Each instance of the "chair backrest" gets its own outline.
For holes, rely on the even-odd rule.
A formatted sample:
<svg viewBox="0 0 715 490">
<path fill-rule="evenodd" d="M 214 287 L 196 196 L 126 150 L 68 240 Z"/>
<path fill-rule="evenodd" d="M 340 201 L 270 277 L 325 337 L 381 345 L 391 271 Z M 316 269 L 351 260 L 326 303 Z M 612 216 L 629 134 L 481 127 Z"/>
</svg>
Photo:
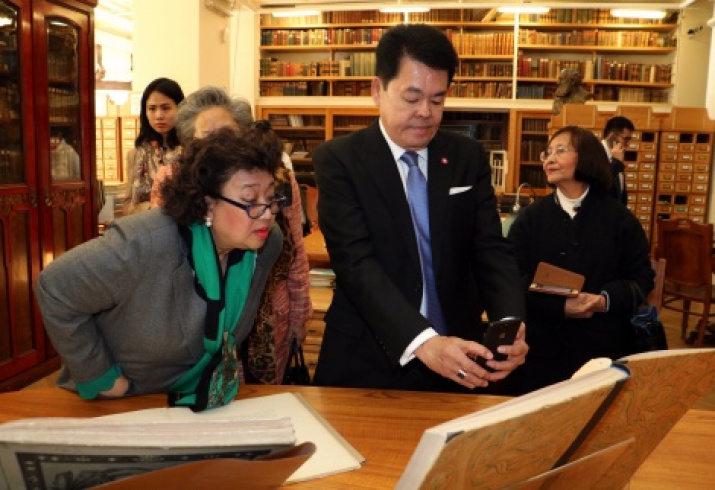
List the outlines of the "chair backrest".
<svg viewBox="0 0 715 490">
<path fill-rule="evenodd" d="M 660 220 L 657 224 L 657 233 L 658 241 L 656 251 L 656 258 L 662 258 L 666 259 L 665 282 L 688 287 L 710 287 L 712 279 L 713 224 L 700 224 L 687 219 L 675 219 L 673 220 Z"/>
<path fill-rule="evenodd" d="M 663 258 L 658 259 L 651 259 L 651 265 L 655 273 L 654 286 L 647 298 L 649 304 L 654 305 L 659 312 L 661 310 L 662 304 L 666 265 L 667 261 Z"/>
</svg>

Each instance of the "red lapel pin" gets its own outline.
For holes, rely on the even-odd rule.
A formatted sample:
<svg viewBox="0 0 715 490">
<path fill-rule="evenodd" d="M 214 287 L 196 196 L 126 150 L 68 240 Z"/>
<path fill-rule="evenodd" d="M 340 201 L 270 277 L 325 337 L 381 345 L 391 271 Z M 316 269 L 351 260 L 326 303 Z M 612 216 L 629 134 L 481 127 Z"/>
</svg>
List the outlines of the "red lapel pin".
<svg viewBox="0 0 715 490">
<path fill-rule="evenodd" d="M 448 163 L 448 162 L 447 158 L 443 157 L 442 156 L 440 163 L 443 165 L 447 165 Z"/>
</svg>

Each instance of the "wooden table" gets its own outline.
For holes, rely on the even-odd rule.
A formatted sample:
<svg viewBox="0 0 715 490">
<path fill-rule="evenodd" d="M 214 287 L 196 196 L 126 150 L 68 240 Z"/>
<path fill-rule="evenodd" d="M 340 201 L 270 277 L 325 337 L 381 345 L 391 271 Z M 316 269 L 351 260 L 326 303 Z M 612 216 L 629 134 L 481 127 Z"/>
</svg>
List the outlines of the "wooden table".
<svg viewBox="0 0 715 490">
<path fill-rule="evenodd" d="M 334 388 L 243 385 L 240 389 L 239 399 L 288 391 L 299 392 L 344 437 L 367 459 L 361 469 L 288 486 L 292 489 L 308 488 L 313 489 L 385 489 L 394 487 L 425 429 L 445 421 L 503 401 L 503 397 Z M 690 410 L 674 428 L 641 467 L 631 481 L 630 490 L 645 489 L 694 489 L 715 488 L 715 432 L 715 412 L 696 410 Z M 75 394 L 56 388 L 37 390 L 27 390 L 0 394 L 0 422 L 26 417 L 47 416 L 97 416 L 165 405 L 165 396 L 153 395 L 116 400 L 84 401 Z"/>
<path fill-rule="evenodd" d="M 319 228 L 316 226 L 312 228 L 311 233 L 304 238 L 304 245 L 308 259 L 310 268 L 319 267 L 330 268 L 330 260 L 323 235 Z"/>
</svg>

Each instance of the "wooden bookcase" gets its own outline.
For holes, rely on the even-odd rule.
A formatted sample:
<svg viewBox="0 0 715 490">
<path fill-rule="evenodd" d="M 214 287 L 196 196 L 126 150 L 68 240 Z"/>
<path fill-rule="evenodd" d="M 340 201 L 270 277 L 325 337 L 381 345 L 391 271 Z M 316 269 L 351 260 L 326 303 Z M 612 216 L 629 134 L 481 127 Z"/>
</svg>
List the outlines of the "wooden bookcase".
<svg viewBox="0 0 715 490">
<path fill-rule="evenodd" d="M 514 192 L 523 183 L 529 183 L 537 194 L 545 194 L 549 192 L 539 156 L 542 151 L 546 149 L 549 135 L 548 128 L 552 115 L 550 111 L 527 110 L 512 110 L 509 119 L 509 153 L 512 163 L 509 173 L 511 176 L 509 180 L 510 184 L 507 188 L 507 192 Z"/>
<path fill-rule="evenodd" d="M 0 391 L 16 390 L 58 369 L 60 360 L 45 332 L 40 312 L 34 299 L 34 288 L 41 269 L 68 250 L 97 235 L 97 186 L 95 162 L 96 154 L 94 135 L 94 9 L 97 0 L 3 0 L 0 4 L 0 16 L 4 21 L 0 31 L 0 200 L 0 278 Z"/>
<path fill-rule="evenodd" d="M 455 45 L 460 59 L 451 93 L 452 97 L 486 99 L 552 99 L 560 70 L 568 66 L 578 66 L 583 76 L 585 87 L 594 94 L 595 100 L 630 102 L 668 102 L 676 53 L 675 36 L 678 15 L 674 13 L 663 23 L 643 22 L 635 23 L 613 18 L 605 9 L 555 9 L 544 15 L 499 16 L 494 9 L 436 9 L 424 14 L 383 14 L 376 10 L 341 12 L 327 12 L 298 19 L 277 19 L 268 14 L 260 15 L 260 71 L 259 84 L 261 96 L 305 95 L 318 96 L 369 96 L 371 78 L 374 74 L 374 49 L 382 34 L 391 26 L 405 21 L 429 23 L 443 29 Z"/>
<path fill-rule="evenodd" d="M 267 107 L 257 106 L 256 113 L 258 118 L 268 120 L 273 128 L 283 138 L 284 150 L 290 155 L 295 171 L 299 174 L 312 172 L 312 152 L 317 145 L 334 137 L 346 134 L 369 125 L 378 117 L 378 109 L 374 107 L 320 107 L 308 108 L 286 107 Z M 471 110 L 446 110 L 442 122 L 443 128 L 471 136 L 482 142 L 486 150 L 506 150 L 508 141 L 508 113 L 495 111 L 484 112 Z"/>
</svg>

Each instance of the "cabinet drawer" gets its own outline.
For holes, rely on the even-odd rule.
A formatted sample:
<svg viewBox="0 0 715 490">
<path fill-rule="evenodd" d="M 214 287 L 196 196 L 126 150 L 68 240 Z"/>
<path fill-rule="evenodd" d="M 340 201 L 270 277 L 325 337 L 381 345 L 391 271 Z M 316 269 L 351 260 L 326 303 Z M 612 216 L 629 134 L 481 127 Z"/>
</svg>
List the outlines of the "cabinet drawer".
<svg viewBox="0 0 715 490">
<path fill-rule="evenodd" d="M 694 154 L 692 153 L 679 153 L 678 156 L 679 160 L 683 162 L 690 162 L 694 161 Z"/>
<path fill-rule="evenodd" d="M 706 164 L 711 161 L 711 155 L 708 153 L 695 153 L 694 158 L 695 162 L 699 162 L 706 163 Z"/>
<path fill-rule="evenodd" d="M 670 182 L 675 181 L 675 173 L 673 172 L 660 172 L 659 175 L 659 181 L 664 182 Z"/>
<path fill-rule="evenodd" d="M 664 142 L 679 142 L 680 140 L 680 133 L 678 132 L 663 132 L 661 135 Z"/>
<path fill-rule="evenodd" d="M 695 151 L 700 152 L 705 152 L 709 153 L 711 150 L 711 145 L 706 143 L 696 143 L 695 147 Z"/>
<path fill-rule="evenodd" d="M 671 143 L 667 142 L 662 145 L 662 151 L 665 152 L 677 152 L 679 148 L 679 144 L 677 143 Z"/>
<path fill-rule="evenodd" d="M 655 176 L 653 172 L 643 172 L 643 171 L 638 173 L 638 176 L 639 180 L 644 181 L 653 181 Z"/>
<path fill-rule="evenodd" d="M 659 182 L 658 185 L 658 190 L 662 192 L 670 192 L 674 191 L 675 187 L 674 183 L 670 182 Z"/>
<path fill-rule="evenodd" d="M 694 183 L 692 187 L 692 191 L 694 192 L 703 193 L 707 193 L 708 191 L 708 184 L 706 183 Z"/>
<path fill-rule="evenodd" d="M 135 118 L 122 118 L 122 126 L 123 128 L 127 128 L 136 129 L 137 127 L 137 119 Z"/>
<path fill-rule="evenodd" d="M 103 118 L 102 121 L 102 127 L 103 129 L 112 128 L 116 128 L 116 119 L 114 118 Z"/>
<path fill-rule="evenodd" d="M 654 186 L 653 182 L 641 181 L 638 182 L 637 190 L 640 191 L 650 191 L 654 190 Z"/>
<path fill-rule="evenodd" d="M 695 145 L 691 143 L 681 143 L 679 146 L 679 151 L 682 152 L 691 152 L 695 151 Z"/>
<path fill-rule="evenodd" d="M 642 203 L 651 203 L 653 202 L 653 198 L 652 194 L 640 193 L 637 196 L 637 202 Z"/>
</svg>

